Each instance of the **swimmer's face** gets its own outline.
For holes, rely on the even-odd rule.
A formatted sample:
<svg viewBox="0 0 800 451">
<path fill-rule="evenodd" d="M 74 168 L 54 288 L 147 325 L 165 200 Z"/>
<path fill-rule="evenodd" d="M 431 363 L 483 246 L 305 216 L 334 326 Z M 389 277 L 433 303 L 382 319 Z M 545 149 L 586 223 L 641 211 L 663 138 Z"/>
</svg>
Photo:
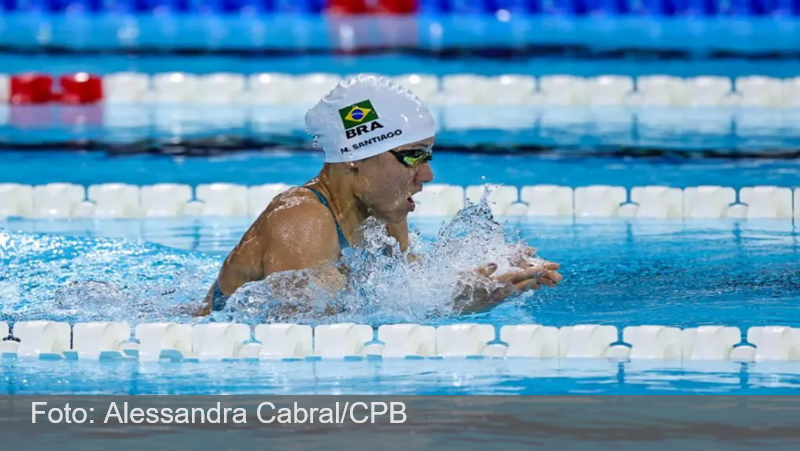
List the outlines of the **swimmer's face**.
<svg viewBox="0 0 800 451">
<path fill-rule="evenodd" d="M 430 152 L 435 139 L 432 137 L 427 139 L 399 147 L 358 163 L 359 175 L 358 179 L 360 200 L 370 208 L 374 216 L 388 223 L 396 223 L 405 220 L 407 216 L 415 207 L 412 196 L 422 190 L 423 184 L 433 180 L 433 174 L 424 152 Z"/>
</svg>

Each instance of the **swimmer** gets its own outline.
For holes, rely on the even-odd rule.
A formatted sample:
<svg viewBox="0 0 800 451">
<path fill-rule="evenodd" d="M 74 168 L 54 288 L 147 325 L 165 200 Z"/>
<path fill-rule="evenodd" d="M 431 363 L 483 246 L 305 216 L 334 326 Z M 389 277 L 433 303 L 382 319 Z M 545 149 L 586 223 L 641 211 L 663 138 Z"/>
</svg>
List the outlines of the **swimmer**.
<svg viewBox="0 0 800 451">
<path fill-rule="evenodd" d="M 343 249 L 359 242 L 358 230 L 371 216 L 386 224 L 387 233 L 397 241 L 404 253 L 409 243 L 408 214 L 416 208 L 412 196 L 422 190 L 423 184 L 433 181 L 430 162 L 435 138 L 434 119 L 425 105 L 409 91 L 383 77 L 360 76 L 341 83 L 306 114 L 306 126 L 324 152 L 325 162 L 318 176 L 301 187 L 291 189 L 277 196 L 253 224 L 224 262 L 217 279 L 206 297 L 206 305 L 199 314 L 204 315 L 223 309 L 229 296 L 244 284 L 261 280 L 274 273 L 293 270 L 313 269 L 333 293 L 345 288 L 346 269 L 337 269 L 335 264 L 340 258 Z M 495 276 L 498 265 L 491 262 L 475 270 L 455 300 L 460 311 L 467 313 L 488 310 L 512 295 L 543 286 L 553 287 L 562 280 L 557 264 L 532 258 L 535 251 L 531 248 L 514 263 L 518 270 Z"/>
</svg>

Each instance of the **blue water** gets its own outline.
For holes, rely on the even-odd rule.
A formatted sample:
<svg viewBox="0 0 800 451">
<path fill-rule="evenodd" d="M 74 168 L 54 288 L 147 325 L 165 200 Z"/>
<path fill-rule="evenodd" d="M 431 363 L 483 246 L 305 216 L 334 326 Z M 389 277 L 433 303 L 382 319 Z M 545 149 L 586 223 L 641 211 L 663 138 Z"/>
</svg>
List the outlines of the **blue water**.
<svg viewBox="0 0 800 451">
<path fill-rule="evenodd" d="M 437 127 L 437 145 L 441 148 L 465 150 L 479 148 L 488 153 L 499 151 L 521 152 L 526 150 L 545 149 L 550 153 L 557 149 L 575 154 L 599 154 L 622 150 L 628 155 L 656 150 L 699 155 L 705 153 L 722 154 L 795 155 L 800 145 L 800 108 L 722 107 L 618 107 L 499 106 L 495 107 L 455 105 L 431 108 Z M 153 148 L 169 153 L 197 153 L 198 140 L 205 152 L 222 152 L 229 148 L 239 149 L 248 146 L 262 148 L 312 148 L 312 139 L 303 127 L 307 105 L 257 105 L 248 107 L 238 104 L 220 105 L 198 104 L 158 105 L 136 104 L 129 105 L 107 104 L 78 106 L 38 105 L 0 105 L 0 146 L 5 149 L 20 147 L 46 148 L 50 146 L 80 148 L 80 143 L 92 143 L 94 148 L 112 149 L 117 153 L 143 152 Z"/>
<path fill-rule="evenodd" d="M 436 153 L 433 163 L 434 182 L 467 186 L 487 183 L 499 183 L 519 186 L 541 184 L 555 184 L 565 186 L 580 186 L 603 184 L 629 187 L 652 185 L 681 187 L 705 185 L 715 185 L 736 187 L 766 185 L 800 187 L 800 160 L 735 159 L 621 158 L 573 157 L 569 153 L 544 157 L 529 155 L 500 155 Z M 3 168 L 0 182 L 30 184 L 65 182 L 87 185 L 99 183 L 126 183 L 140 185 L 159 183 L 181 183 L 193 186 L 204 183 L 222 182 L 249 185 L 273 183 L 303 184 L 316 174 L 324 161 L 321 152 L 285 151 L 246 152 L 214 157 L 175 157 L 158 155 L 112 156 L 99 152 L 52 152 L 10 151 L 0 152 Z"/>
<path fill-rule="evenodd" d="M 787 221 L 755 223 L 711 222 L 706 223 L 601 221 L 597 222 L 526 221 L 505 224 L 507 229 L 518 229 L 526 242 L 538 247 L 542 256 L 562 263 L 565 280 L 562 286 L 511 300 L 485 315 L 429 318 L 425 323 L 479 322 L 495 325 L 533 323 L 557 326 L 592 323 L 618 326 L 656 324 L 685 327 L 710 324 L 739 326 L 772 325 L 800 326 L 800 236 Z M 467 361 L 458 359 L 441 361 L 327 362 L 141 365 L 133 363 L 1 362 L 0 393 L 214 393 L 315 394 L 319 393 L 426 394 L 545 394 L 594 393 L 598 394 L 791 393 L 800 381 L 800 363 L 743 365 L 730 363 L 617 363 L 605 361 L 555 361 L 551 360 Z M 202 296 L 229 248 L 234 245 L 247 225 L 247 220 L 185 220 L 157 221 L 6 221 L 0 225 L 15 240 L 29 240 L 18 252 L 0 254 L 0 283 L 17 282 L 22 285 L 21 301 L 36 305 L 73 281 L 109 281 L 124 289 L 110 301 L 88 299 L 98 310 L 132 322 L 137 321 L 138 294 L 148 299 L 162 295 L 177 303 Z M 411 224 L 427 240 L 435 240 L 439 221 L 420 220 Z M 15 318 L 5 307 L 6 320 Z"/>
<path fill-rule="evenodd" d="M 662 74 L 686 77 L 706 75 L 733 77 L 756 75 L 784 78 L 800 76 L 800 63 L 796 57 L 784 55 L 800 49 L 799 21 L 792 17 L 747 18 L 729 17 L 702 18 L 598 17 L 585 18 L 517 17 L 507 23 L 490 16 L 419 17 L 395 19 L 332 19 L 296 16 L 255 17 L 177 16 L 52 16 L 32 14 L 11 14 L 0 17 L 0 55 L 5 73 L 36 71 L 55 75 L 83 71 L 101 74 L 122 71 L 153 73 L 176 71 L 201 74 L 224 72 L 244 74 L 275 72 L 294 74 L 325 72 L 346 76 L 359 73 L 448 75 L 457 73 L 546 75 L 567 74 L 587 77 L 610 74 L 636 76 Z M 781 150 L 798 149 L 797 110 L 751 109 L 652 109 L 645 114 L 627 108 L 571 109 L 504 108 L 523 127 L 510 130 L 490 120 L 479 133 L 448 129 L 448 116 L 492 117 L 482 107 L 474 111 L 452 108 L 441 110 L 439 144 L 455 147 L 502 145 L 643 147 L 647 148 Z M 39 108 L 0 108 L 0 124 L 6 116 L 10 125 L 0 128 L 1 143 L 20 144 L 91 140 L 106 143 L 129 143 L 142 139 L 184 138 L 222 134 L 265 142 L 311 143 L 302 127 L 302 110 L 289 120 L 282 106 L 277 113 L 265 107 L 255 108 L 248 119 L 242 108 L 175 107 L 173 119 L 156 119 L 157 115 L 146 107 L 122 108 L 107 115 L 102 107 Z M 353 33 L 356 47 L 376 54 L 342 53 L 341 30 Z M 47 46 L 78 53 L 69 55 L 44 51 Z M 529 46 L 554 47 L 560 51 L 529 51 Z M 511 52 L 492 55 L 489 49 L 497 47 Z M 118 117 L 114 125 L 104 123 L 104 117 Z M 195 115 L 197 108 L 204 108 L 201 119 Z M 121 115 L 134 123 L 120 124 Z M 205 51 L 229 52 L 209 56 Z M 476 49 L 486 50 L 489 54 L 474 54 Z"/>
<path fill-rule="evenodd" d="M 739 224 L 732 221 L 587 221 L 540 221 L 524 219 L 505 223 L 508 231 L 516 231 L 544 257 L 562 264 L 565 281 L 558 289 L 542 291 L 484 314 L 463 319 L 501 325 L 528 321 L 557 326 L 591 322 L 621 326 L 653 323 L 685 327 L 707 324 L 746 326 L 769 324 L 800 325 L 800 238 L 791 221 L 752 221 Z M 0 223 L 6 230 L 47 235 L 22 236 L 30 240 L 14 248 L 5 247 L 1 280 L 22 282 L 24 300 L 28 291 L 32 302 L 50 299 L 52 293 L 71 281 L 110 281 L 125 288 L 126 299 L 135 300 L 135 286 L 147 292 L 144 296 L 169 291 L 177 286 L 186 291 L 169 296 L 178 300 L 202 299 L 223 259 L 250 223 L 245 219 L 215 220 L 187 219 L 183 220 L 79 221 L 54 221 L 7 220 Z M 435 220 L 416 220 L 411 224 L 426 240 L 434 241 L 441 224 Z M 445 317 L 431 320 L 432 325 L 455 320 Z"/>
<path fill-rule="evenodd" d="M 698 395 L 703 394 L 794 395 L 800 386 L 800 363 L 761 363 L 749 365 L 705 362 L 686 363 L 682 368 L 659 363 L 592 361 L 567 361 L 515 359 L 503 360 L 452 360 L 413 360 L 338 362 L 301 362 L 190 364 L 182 363 L 144 364 L 121 362 L 82 363 L 76 362 L 33 362 L 0 360 L 0 394 L 254 394 L 275 395 L 344 394 L 375 395 L 433 395 L 498 394 L 557 395 L 570 394 L 593 395 Z"/>
<path fill-rule="evenodd" d="M 794 20 L 743 21 L 735 19 L 649 21 L 557 20 L 497 23 L 460 18 L 449 21 L 441 40 L 431 39 L 431 22 L 421 19 L 401 33 L 383 33 L 381 28 L 356 28 L 358 40 L 368 46 L 407 44 L 429 50 L 439 48 L 544 45 L 584 46 L 597 53 L 627 46 L 654 51 L 679 50 L 695 57 L 693 61 L 608 57 L 571 58 L 539 55 L 516 59 L 460 58 L 432 60 L 429 56 L 386 54 L 373 56 L 317 55 L 260 58 L 231 56 L 40 55 L 30 51 L 41 45 L 60 46 L 80 52 L 141 46 L 253 50 L 267 47 L 336 49 L 336 25 L 311 21 L 307 26 L 266 27 L 263 21 L 240 21 L 232 26 L 216 19 L 192 18 L 171 27 L 164 20 L 112 18 L 96 21 L 1 16 L 0 43 L 25 54 L 2 54 L 4 72 L 35 70 L 49 73 L 135 71 L 238 72 L 430 73 L 533 74 L 568 73 L 585 76 L 605 74 L 739 75 L 798 76 L 800 65 L 795 59 L 760 60 L 751 56 L 766 52 L 796 52 L 798 35 Z M 565 280 L 560 287 L 514 298 L 488 313 L 468 316 L 441 315 L 412 320 L 429 325 L 476 321 L 495 325 L 533 323 L 557 326 L 591 323 L 618 326 L 653 324 L 688 327 L 710 324 L 733 326 L 779 325 L 800 326 L 800 233 L 793 221 L 591 221 L 519 219 L 504 223 L 505 232 L 537 247 L 542 257 L 561 263 Z M 402 361 L 139 364 L 135 362 L 35 362 L 0 360 L 0 394 L 91 393 L 148 394 L 698 394 L 796 394 L 800 378 L 799 363 L 770 364 L 627 362 L 568 360 L 451 360 Z M 0 222 L 0 320 L 51 318 L 69 321 L 88 316 L 129 321 L 173 319 L 181 314 L 169 309 L 202 298 L 226 255 L 249 225 L 249 219 L 227 219 L 34 221 L 13 219 Z M 437 182 L 464 185 L 483 183 L 585 185 L 753 186 L 762 185 L 800 186 L 800 166 L 796 160 L 704 160 L 669 158 L 582 158 L 558 152 L 549 157 L 437 154 L 433 164 Z M 197 158 L 146 155 L 113 157 L 99 152 L 1 152 L 0 183 L 186 183 L 303 183 L 315 174 L 322 160 L 319 154 L 286 150 Z M 3 129 L 3 137 L 23 137 L 27 142 L 51 136 L 39 129 L 40 115 L 8 109 L 11 125 Z M 410 224 L 428 244 L 435 242 L 442 223 L 418 218 Z M 397 312 L 371 311 L 369 324 L 399 321 Z M 741 53 L 733 59 L 706 58 L 707 52 L 724 50 Z M 778 121 L 750 122 L 751 131 L 771 130 Z M 139 30 L 140 34 L 117 35 L 120 20 Z M 96 108 L 86 114 L 92 127 L 101 123 L 102 111 Z M 764 133 L 752 146 L 775 145 L 774 137 Z M 73 113 L 53 110 L 47 113 L 68 123 Z M 631 141 L 628 125 L 611 131 L 624 136 L 623 145 Z M 670 135 L 672 142 L 691 146 L 687 135 Z M 725 123 L 710 134 L 732 135 Z M 468 142 L 472 134 L 452 134 L 453 139 Z M 775 125 L 795 139 L 792 126 Z M 587 126 L 587 136 L 597 138 L 597 130 Z M 657 136 L 674 128 L 666 123 Z"/>
<path fill-rule="evenodd" d="M 477 322 L 495 325 L 533 323 L 557 326 L 592 323 L 618 326 L 653 324 L 687 327 L 710 324 L 737 326 L 774 325 L 800 326 L 800 235 L 791 221 L 590 221 L 521 219 L 505 223 L 505 229 L 538 248 L 541 256 L 563 264 L 564 285 L 514 299 L 483 315 L 433 317 L 415 321 L 427 323 Z M 755 365 L 693 363 L 678 367 L 656 364 L 573 361 L 450 361 L 325 362 L 139 365 L 134 363 L 1 362 L 0 393 L 263 393 L 544 394 L 595 393 L 600 394 L 793 393 L 800 381 L 799 364 Z M 0 246 L 0 282 L 5 320 L 14 321 L 29 315 L 71 321 L 63 304 L 78 295 L 98 318 L 132 321 L 168 319 L 152 302 L 174 305 L 201 299 L 224 258 L 250 223 L 246 218 L 184 220 L 57 221 L 4 220 L 0 230 L 13 243 Z M 798 168 L 794 161 L 684 161 L 473 156 L 442 154 L 433 161 L 438 182 L 462 184 L 481 183 L 481 175 L 489 181 L 515 184 L 554 183 L 577 185 L 597 183 L 689 185 L 715 183 L 737 186 L 756 184 L 796 185 Z M 317 154 L 248 153 L 218 158 L 173 158 L 161 156 L 108 157 L 98 153 L 21 153 L 5 153 L 3 181 L 34 183 L 65 181 L 86 184 L 117 181 L 136 183 L 176 182 L 301 183 L 314 175 L 321 161 Z M 436 241 L 441 221 L 418 219 L 410 224 L 428 242 Z M 99 293 L 80 287 L 88 281 L 108 283 L 114 288 Z M 380 309 L 371 315 L 370 324 L 382 324 Z M 403 320 L 395 312 L 387 313 L 392 321 Z"/>
</svg>

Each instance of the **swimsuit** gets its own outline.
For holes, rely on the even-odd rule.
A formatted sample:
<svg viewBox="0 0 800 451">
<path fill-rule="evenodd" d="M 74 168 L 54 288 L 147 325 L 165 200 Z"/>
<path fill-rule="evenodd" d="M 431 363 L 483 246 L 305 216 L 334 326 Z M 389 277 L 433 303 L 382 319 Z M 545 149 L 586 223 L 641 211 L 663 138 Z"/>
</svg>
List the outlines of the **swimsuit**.
<svg viewBox="0 0 800 451">
<path fill-rule="evenodd" d="M 344 234 L 342 229 L 337 221 L 329 203 L 325 197 L 317 190 L 313 188 L 306 188 L 313 192 L 324 206 L 328 208 L 334 218 L 335 223 L 340 246 L 343 249 L 349 247 L 349 244 L 345 235 Z"/>
<path fill-rule="evenodd" d="M 330 205 L 326 198 L 317 190 L 313 188 L 306 187 L 315 194 L 320 202 L 327 208 L 328 208 L 334 218 L 335 226 L 336 226 L 339 243 L 342 249 L 348 248 L 349 244 L 338 221 L 337 221 Z M 228 297 L 228 296 L 223 293 L 220 288 L 218 282 L 214 283 L 212 298 L 212 311 L 220 311 L 225 307 Z"/>
</svg>

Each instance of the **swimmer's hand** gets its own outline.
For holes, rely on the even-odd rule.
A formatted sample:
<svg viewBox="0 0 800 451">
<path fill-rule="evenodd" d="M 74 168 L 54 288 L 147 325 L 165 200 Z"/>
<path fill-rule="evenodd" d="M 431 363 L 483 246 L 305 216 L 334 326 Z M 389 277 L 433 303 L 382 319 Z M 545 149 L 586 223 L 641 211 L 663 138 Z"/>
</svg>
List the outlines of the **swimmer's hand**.
<svg viewBox="0 0 800 451">
<path fill-rule="evenodd" d="M 560 266 L 556 263 L 544 261 L 536 265 L 528 265 L 522 269 L 495 276 L 493 274 L 497 269 L 497 265 L 493 263 L 485 265 L 476 271 L 476 276 L 465 282 L 456 297 L 456 306 L 464 313 L 476 313 L 488 310 L 496 306 L 507 298 L 531 290 L 538 290 L 543 286 L 554 287 L 562 281 L 562 275 L 557 272 Z"/>
</svg>

